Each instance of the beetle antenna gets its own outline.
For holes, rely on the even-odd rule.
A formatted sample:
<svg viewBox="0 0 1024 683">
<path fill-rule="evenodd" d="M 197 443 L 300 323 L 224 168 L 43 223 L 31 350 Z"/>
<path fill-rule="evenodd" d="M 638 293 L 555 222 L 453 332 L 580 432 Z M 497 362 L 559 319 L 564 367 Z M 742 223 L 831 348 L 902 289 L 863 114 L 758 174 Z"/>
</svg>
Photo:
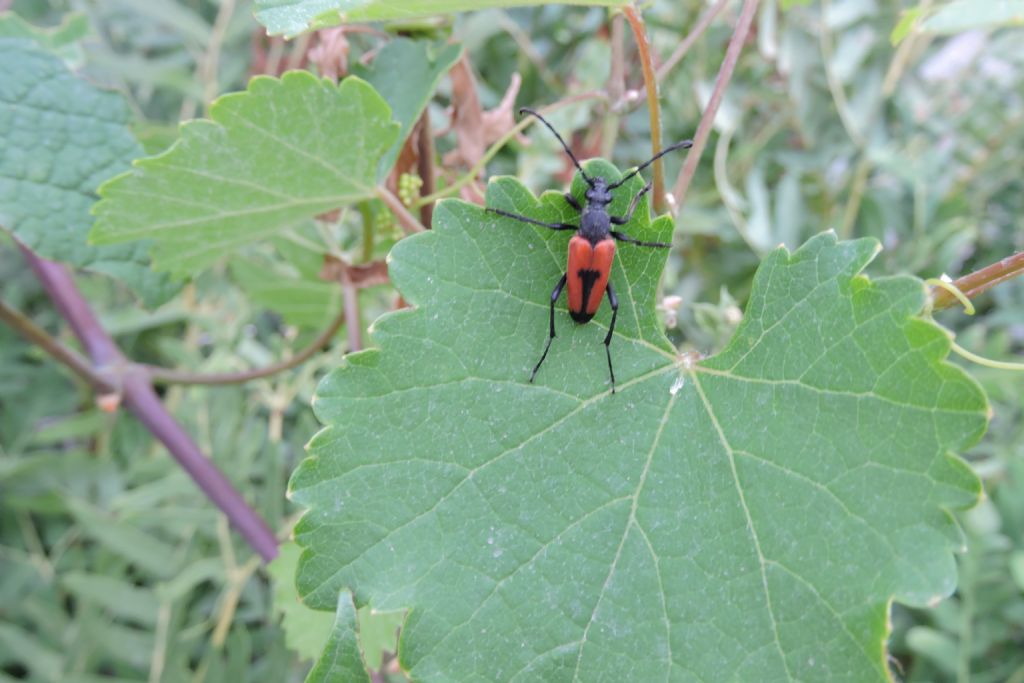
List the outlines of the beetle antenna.
<svg viewBox="0 0 1024 683">
<path fill-rule="evenodd" d="M 571 150 L 562 137 L 548 121 L 536 111 L 526 107 L 522 107 L 517 111 L 521 115 L 525 112 L 532 115 L 542 122 L 554 135 L 561 144 L 564 150 L 589 186 L 593 187 L 594 183 L 592 179 L 588 176 Z"/>
<path fill-rule="evenodd" d="M 626 175 L 621 178 L 616 182 L 607 186 L 610 191 L 620 186 L 648 166 L 658 159 L 667 154 L 678 149 L 687 149 L 693 146 L 693 140 L 684 140 L 684 141 L 673 144 L 656 154 L 650 159 L 642 164 Z"/>
</svg>

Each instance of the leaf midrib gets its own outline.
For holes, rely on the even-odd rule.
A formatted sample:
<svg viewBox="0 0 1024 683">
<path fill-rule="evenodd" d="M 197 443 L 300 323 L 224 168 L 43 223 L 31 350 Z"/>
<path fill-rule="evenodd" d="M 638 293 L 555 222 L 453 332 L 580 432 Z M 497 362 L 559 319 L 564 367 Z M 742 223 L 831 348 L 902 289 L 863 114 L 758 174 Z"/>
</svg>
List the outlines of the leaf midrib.
<svg viewBox="0 0 1024 683">
<path fill-rule="evenodd" d="M 646 536 L 636 518 L 640 495 L 644 488 L 652 461 L 671 413 L 679 394 L 677 391 L 671 395 L 654 436 L 643 467 L 640 474 L 638 483 L 631 497 L 632 503 L 622 536 L 606 577 L 580 640 L 578 654 L 573 676 L 573 681 L 579 680 L 579 673 L 588 634 L 612 579 L 615 573 L 622 550 L 632 528 L 636 527 L 646 540 Z M 664 614 L 666 625 L 666 641 L 671 649 L 671 623 L 666 610 Z M 663 585 L 657 557 L 655 554 L 653 558 L 659 585 Z M 671 672 L 671 650 L 669 648 L 668 671 Z M 662 604 L 664 609 L 664 595 L 662 591 Z M 652 548 L 648 540 L 647 545 Z"/>
</svg>

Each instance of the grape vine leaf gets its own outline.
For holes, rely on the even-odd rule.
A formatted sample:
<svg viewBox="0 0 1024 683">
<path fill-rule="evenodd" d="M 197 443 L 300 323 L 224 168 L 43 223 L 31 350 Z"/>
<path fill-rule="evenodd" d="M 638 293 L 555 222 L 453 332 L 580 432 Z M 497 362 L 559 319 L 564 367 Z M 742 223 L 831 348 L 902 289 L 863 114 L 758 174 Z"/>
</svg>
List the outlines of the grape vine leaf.
<svg viewBox="0 0 1024 683">
<path fill-rule="evenodd" d="M 45 28 L 31 24 L 13 12 L 2 12 L 0 16 L 0 38 L 30 38 L 45 49 L 58 55 L 72 68 L 76 68 L 84 62 L 84 56 L 79 42 L 89 34 L 88 18 L 83 14 L 74 12 L 65 15 L 58 26 Z"/>
<path fill-rule="evenodd" d="M 913 277 L 867 278 L 859 273 L 879 249 L 872 239 L 839 243 L 831 232 L 814 237 L 792 254 L 781 247 L 768 255 L 757 272 L 743 323 L 722 353 L 696 363 L 673 352 L 658 325 L 653 299 L 667 252 L 621 243 L 612 275 L 621 303 L 613 349 L 619 393 L 610 395 L 602 341 L 610 315 L 605 304 L 591 324 L 574 326 L 559 303 L 556 339 L 534 385 L 526 381 L 546 339 L 549 294 L 565 265 L 566 235 L 505 219 L 460 201 L 446 200 L 435 209 L 434 230 L 404 240 L 392 251 L 390 277 L 414 309 L 387 315 L 373 325 L 378 348 L 352 355 L 318 387 L 313 406 L 326 427 L 309 442 L 310 455 L 293 474 L 289 495 L 308 510 L 294 532 L 303 552 L 296 581 L 307 605 L 332 610 L 341 589 L 380 610 L 408 608 L 399 659 L 414 681 L 499 680 L 890 681 L 885 652 L 889 602 L 925 605 L 953 591 L 962 536 L 949 511 L 976 503 L 981 484 L 954 452 L 980 439 L 987 422 L 987 403 L 978 385 L 945 359 L 950 343 L 947 333 L 917 316 L 926 300 L 923 284 Z M 545 193 L 538 202 L 516 179 L 502 178 L 488 185 L 488 205 L 556 222 L 574 218 L 559 193 Z M 624 232 L 640 239 L 666 240 L 672 232 L 668 216 L 649 222 L 645 201 Z M 642 182 L 635 177 L 617 197 L 611 213 L 619 215 Z M 607 162 L 591 161 L 589 173 L 618 177 Z"/>
<path fill-rule="evenodd" d="M 287 647 L 298 654 L 302 660 L 313 660 L 320 656 L 331 631 L 334 621 L 330 613 L 312 610 L 301 603 L 294 584 L 294 570 L 297 565 L 300 551 L 293 543 L 282 543 L 279 547 L 279 555 L 266 567 L 274 582 L 273 602 L 275 613 L 280 614 Z"/>
<path fill-rule="evenodd" d="M 543 0 L 307 0 L 256 0 L 254 12 L 257 20 L 265 26 L 269 35 L 282 35 L 291 38 L 307 30 L 327 27 L 346 22 L 385 21 L 390 20 L 411 20 L 437 15 L 499 7 L 518 7 L 546 4 Z M 619 6 L 627 4 L 627 0 L 566 0 L 563 4 L 599 6 Z"/>
<path fill-rule="evenodd" d="M 27 39 L 0 38 L 0 127 L 4 132 L 0 147 L 0 225 L 41 256 L 112 276 L 125 282 L 150 308 L 167 300 L 177 291 L 178 285 L 149 267 L 148 242 L 99 248 L 89 246 L 85 241 L 93 220 L 89 213 L 98 184 L 125 169 L 141 149 L 126 127 L 131 116 L 121 95 L 98 89 L 70 72 L 61 59 Z"/>
<path fill-rule="evenodd" d="M 391 170 L 406 139 L 428 104 L 441 79 L 459 58 L 463 51 L 461 45 L 434 45 L 426 41 L 416 41 L 405 38 L 397 38 L 388 42 L 380 51 L 369 66 L 353 63 L 352 74 L 364 79 L 371 84 L 390 106 L 393 118 L 401 125 L 398 138 L 381 160 L 378 172 L 378 179 L 384 179 Z"/>
<path fill-rule="evenodd" d="M 361 682 L 370 683 L 370 678 L 362 657 L 358 641 L 357 614 L 352 595 L 349 591 L 341 591 L 338 596 L 334 623 L 323 652 L 306 679 L 306 683 L 354 683 Z"/>
<path fill-rule="evenodd" d="M 292 541 L 279 545 L 279 554 L 268 566 L 268 571 L 274 581 L 274 611 L 282 615 L 282 624 L 287 645 L 304 660 L 322 660 L 325 643 L 336 628 L 337 614 L 310 609 L 301 603 L 294 582 L 295 573 L 301 551 Z M 363 664 L 375 670 L 381 668 L 385 651 L 393 652 L 396 648 L 397 634 L 403 616 L 400 612 L 392 613 L 376 613 L 365 607 L 358 611 L 357 619 L 358 643 L 362 652 Z M 347 592 L 348 604 L 351 604 L 351 594 Z"/>
<path fill-rule="evenodd" d="M 263 76 L 252 78 L 246 91 L 222 96 L 211 106 L 211 119 L 184 123 L 179 141 L 161 155 L 137 160 L 133 170 L 105 183 L 99 190 L 102 199 L 94 208 L 97 219 L 90 238 L 97 244 L 153 239 L 154 267 L 180 277 L 194 274 L 241 245 L 265 239 L 306 221 L 311 217 L 375 195 L 378 161 L 396 139 L 398 124 L 392 122 L 389 107 L 369 84 L 352 76 L 337 85 L 304 71 L 293 71 L 279 79 Z"/>
</svg>

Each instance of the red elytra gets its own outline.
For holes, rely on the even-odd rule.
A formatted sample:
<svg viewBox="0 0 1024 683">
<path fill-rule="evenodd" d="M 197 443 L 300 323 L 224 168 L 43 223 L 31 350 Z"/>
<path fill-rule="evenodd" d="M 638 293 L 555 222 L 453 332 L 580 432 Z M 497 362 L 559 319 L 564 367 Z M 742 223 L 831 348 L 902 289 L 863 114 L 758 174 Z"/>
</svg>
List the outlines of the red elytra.
<svg viewBox="0 0 1024 683">
<path fill-rule="evenodd" d="M 593 244 L 586 238 L 578 234 L 572 237 L 569 242 L 567 272 L 568 304 L 570 315 L 576 323 L 586 323 L 594 316 L 606 292 L 616 249 L 615 241 L 610 237 Z"/>
</svg>

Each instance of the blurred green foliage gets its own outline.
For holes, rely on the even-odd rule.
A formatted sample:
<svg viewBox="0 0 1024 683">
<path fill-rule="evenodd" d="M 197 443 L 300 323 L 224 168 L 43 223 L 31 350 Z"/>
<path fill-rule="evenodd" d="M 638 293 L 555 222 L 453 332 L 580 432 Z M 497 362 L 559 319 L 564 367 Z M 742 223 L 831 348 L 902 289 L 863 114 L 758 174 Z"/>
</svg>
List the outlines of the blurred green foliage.
<svg viewBox="0 0 1024 683">
<path fill-rule="evenodd" d="M 714 353 L 733 332 L 759 256 L 779 242 L 794 247 L 823 229 L 880 239 L 885 247 L 870 274 L 961 275 L 1023 249 L 1024 41 L 1013 17 L 992 18 L 996 0 L 914 2 L 764 0 L 677 225 L 676 243 L 662 287 L 669 334 L 680 347 Z M 287 648 L 269 578 L 184 473 L 130 416 L 99 412 L 87 387 L 0 326 L 0 681 L 300 681 L 310 665 Z M 124 91 L 136 116 L 135 133 L 150 154 L 174 142 L 178 121 L 203 115 L 209 96 L 242 89 L 250 74 L 306 65 L 303 50 L 317 41 L 267 39 L 244 1 L 174 0 L 83 2 L 76 0 L 14 0 L 12 12 L 38 26 L 58 26 L 72 11 L 83 14 L 89 31 L 67 58 L 81 60 L 85 78 Z M 99 276 L 80 277 L 80 285 L 126 353 L 137 360 L 210 371 L 262 365 L 303 346 L 336 299 L 318 288 L 315 307 L 296 308 L 295 293 L 315 285 L 315 259 L 296 252 L 320 240 L 358 262 L 364 250 L 362 215 L 380 218 L 370 253 L 381 256 L 398 235 L 376 202 L 318 227 L 302 226 L 288 245 L 252 246 L 226 274 L 217 268 L 201 276 L 182 295 L 156 312 L 141 312 L 124 290 Z M 909 681 L 1024 681 L 1024 378 L 970 365 L 993 402 L 993 424 L 984 441 L 966 455 L 985 481 L 989 499 L 962 518 L 969 539 L 956 596 L 930 609 L 894 608 L 892 650 L 900 677 Z M 239 387 L 168 388 L 163 397 L 179 419 L 282 537 L 295 519 L 284 486 L 316 425 L 308 406 L 317 377 L 342 361 L 341 342 L 297 370 Z M 607 87 L 612 50 L 607 9 L 555 6 L 484 11 L 407 26 L 377 25 L 416 38 L 458 40 L 468 52 L 485 109 L 497 106 L 515 71 L 524 79 L 517 104 L 540 105 Z M 660 85 L 664 142 L 691 137 L 715 78 L 740 3 L 733 2 Z M 649 121 L 642 99 L 621 109 L 591 98 L 563 108 L 550 118 L 586 155 L 607 154 L 622 167 L 650 156 Z M 1024 283 L 1017 279 L 980 298 L 973 319 L 956 309 L 936 315 L 966 347 L 992 358 L 1011 358 L 1024 352 Z M 562 186 L 566 163 L 543 130 L 535 130 L 528 146 L 512 142 L 488 167 L 489 174 L 517 174 L 533 189 Z M 0 279 L 4 301 L 54 331 L 60 322 L 8 239 L 0 235 Z M 669 55 L 710 3 L 658 0 L 642 8 L 655 54 Z M 361 292 L 363 327 L 392 306 L 392 292 L 383 286 Z M 372 33 L 348 34 L 350 63 L 380 47 L 381 37 Z M 444 129 L 452 85 L 444 78 L 429 110 L 436 129 Z M 643 83 L 627 29 L 625 88 L 636 89 Z M 455 147 L 453 132 L 436 140 L 440 155 Z M 667 158 L 667 178 L 675 178 L 683 158 Z M 219 7 L 234 7 L 218 25 Z"/>
</svg>

